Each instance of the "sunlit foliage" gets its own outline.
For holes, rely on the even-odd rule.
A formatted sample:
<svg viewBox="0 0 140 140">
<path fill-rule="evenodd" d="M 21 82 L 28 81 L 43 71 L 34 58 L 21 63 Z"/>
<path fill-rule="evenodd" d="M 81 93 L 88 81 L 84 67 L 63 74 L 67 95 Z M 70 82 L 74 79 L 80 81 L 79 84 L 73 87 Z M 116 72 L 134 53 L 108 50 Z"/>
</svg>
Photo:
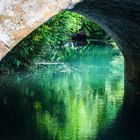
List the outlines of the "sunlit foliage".
<svg viewBox="0 0 140 140">
<path fill-rule="evenodd" d="M 1 69 L 17 71 L 32 68 L 36 63 L 41 61 L 44 60 L 48 62 L 60 61 L 64 61 L 68 59 L 70 57 L 75 55 L 76 57 L 76 52 L 72 45 L 67 45 L 69 46 L 65 47 L 65 43 L 72 42 L 72 39 L 73 35 L 81 33 L 85 34 L 87 42 L 89 43 L 93 41 L 95 40 L 93 39 L 100 40 L 106 40 L 106 41 L 110 40 L 110 37 L 97 25 L 88 19 L 78 14 L 71 12 L 67 11 L 63 11 L 57 15 L 52 18 L 48 21 L 42 25 L 28 36 L 15 47 L 3 60 L 0 65 Z M 79 53 L 83 53 L 84 49 L 80 49 Z"/>
</svg>

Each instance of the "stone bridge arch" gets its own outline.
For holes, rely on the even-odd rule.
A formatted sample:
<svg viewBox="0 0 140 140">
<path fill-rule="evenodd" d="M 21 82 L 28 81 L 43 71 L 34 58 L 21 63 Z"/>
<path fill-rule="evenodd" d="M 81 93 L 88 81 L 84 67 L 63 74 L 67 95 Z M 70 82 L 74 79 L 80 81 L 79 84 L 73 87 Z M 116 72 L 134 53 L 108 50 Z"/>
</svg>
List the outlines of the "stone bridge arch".
<svg viewBox="0 0 140 140">
<path fill-rule="evenodd" d="M 119 46 L 124 56 L 125 60 L 125 78 L 130 81 L 134 81 L 140 83 L 140 1 L 138 0 L 81 0 L 41 0 L 43 1 L 37 0 L 31 0 L 33 1 L 27 0 L 1 0 L 0 3 L 0 60 L 20 41 L 40 25 L 48 19 L 62 10 L 68 8 L 85 16 L 91 19 L 96 23 L 100 25 L 105 31 L 113 37 Z"/>
<path fill-rule="evenodd" d="M 60 11 L 64 9 L 74 7 L 72 6 L 81 0 L 5 0 L 0 0 L 0 59 L 1 59 L 18 43 L 25 37 L 39 26 L 49 19 L 50 18 L 55 15 Z"/>
</svg>

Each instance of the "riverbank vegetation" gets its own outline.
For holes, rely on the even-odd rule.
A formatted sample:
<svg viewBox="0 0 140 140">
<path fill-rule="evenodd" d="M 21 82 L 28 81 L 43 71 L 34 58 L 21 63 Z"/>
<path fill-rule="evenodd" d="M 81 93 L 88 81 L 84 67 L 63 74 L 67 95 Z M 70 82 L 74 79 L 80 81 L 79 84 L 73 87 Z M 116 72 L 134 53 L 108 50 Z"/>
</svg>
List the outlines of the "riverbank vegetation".
<svg viewBox="0 0 140 140">
<path fill-rule="evenodd" d="M 78 56 L 78 57 L 83 55 L 80 54 L 82 54 L 88 49 L 89 49 L 91 43 L 95 45 L 96 46 L 99 44 L 110 44 L 111 47 L 115 45 L 111 45 L 113 41 L 105 32 L 104 30 L 90 20 L 78 14 L 68 11 L 63 11 L 58 14 L 42 25 L 33 32 L 18 44 L 0 63 L 0 72 L 8 72 L 23 71 L 33 69 L 39 63 L 43 61 L 44 62 L 65 62 L 69 61 Z"/>
</svg>

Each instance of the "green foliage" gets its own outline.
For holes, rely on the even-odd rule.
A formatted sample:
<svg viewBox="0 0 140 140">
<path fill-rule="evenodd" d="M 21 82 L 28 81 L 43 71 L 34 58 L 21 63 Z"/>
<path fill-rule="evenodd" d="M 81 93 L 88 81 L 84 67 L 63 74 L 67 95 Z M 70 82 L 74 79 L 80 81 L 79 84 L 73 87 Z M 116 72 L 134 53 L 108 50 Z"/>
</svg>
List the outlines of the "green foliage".
<svg viewBox="0 0 140 140">
<path fill-rule="evenodd" d="M 51 19 L 42 25 L 28 36 L 15 47 L 0 63 L 0 67 L 4 69 L 8 69 L 11 71 L 19 71 L 28 69 L 33 68 L 34 65 L 38 62 L 43 60 L 51 62 L 54 61 L 63 61 L 67 60 L 69 56 L 75 55 L 75 49 L 70 46 L 71 47 L 64 47 L 64 43 L 67 42 L 71 42 L 72 36 L 75 34 L 77 34 L 82 31 L 83 32 L 88 36 L 87 40 L 94 39 L 105 39 L 107 35 L 106 34 L 100 27 L 88 19 L 78 14 L 67 11 L 62 11 L 62 12 L 55 16 Z"/>
</svg>

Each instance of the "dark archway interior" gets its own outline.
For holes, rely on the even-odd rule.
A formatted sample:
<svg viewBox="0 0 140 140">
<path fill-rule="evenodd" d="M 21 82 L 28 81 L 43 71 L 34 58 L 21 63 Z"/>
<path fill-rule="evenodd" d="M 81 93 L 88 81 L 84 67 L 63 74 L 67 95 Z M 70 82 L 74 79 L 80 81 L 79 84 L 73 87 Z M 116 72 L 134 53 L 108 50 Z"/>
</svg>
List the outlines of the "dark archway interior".
<svg viewBox="0 0 140 140">
<path fill-rule="evenodd" d="M 97 139 L 108 140 L 113 140 L 111 139 L 121 140 L 131 140 L 140 139 L 139 131 L 140 129 L 140 1 L 138 0 L 103 0 L 85 0 L 81 3 L 76 5 L 72 10 L 72 11 L 77 12 L 89 18 L 102 27 L 106 32 L 112 36 L 117 43 L 124 56 L 125 62 L 125 95 L 124 99 L 123 108 L 118 117 L 116 124 L 117 127 L 115 127 L 111 130 L 109 134 L 102 134 L 100 138 Z"/>
</svg>

